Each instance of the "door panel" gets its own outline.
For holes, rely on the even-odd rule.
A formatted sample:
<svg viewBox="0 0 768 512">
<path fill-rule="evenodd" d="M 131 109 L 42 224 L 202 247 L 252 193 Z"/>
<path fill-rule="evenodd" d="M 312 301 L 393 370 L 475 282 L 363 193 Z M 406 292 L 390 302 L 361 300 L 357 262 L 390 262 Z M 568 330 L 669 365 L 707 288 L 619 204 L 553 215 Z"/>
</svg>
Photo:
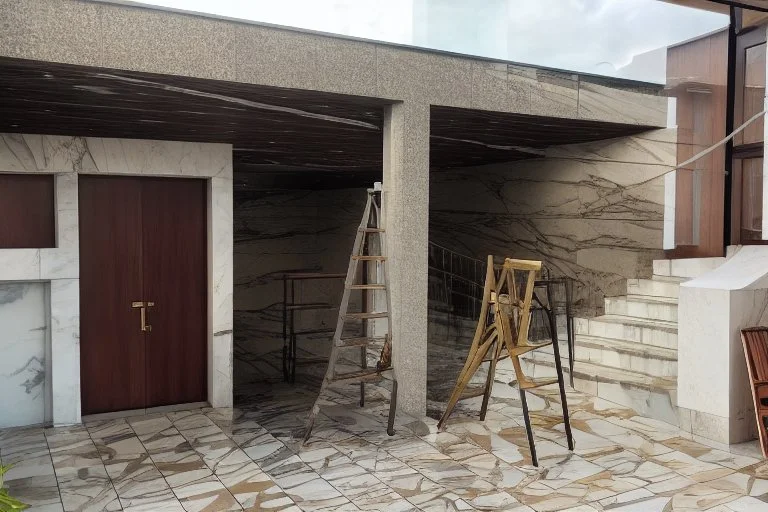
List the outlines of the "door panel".
<svg viewBox="0 0 768 512">
<path fill-rule="evenodd" d="M 79 176 L 80 284 L 81 327 L 80 333 L 82 408 L 84 414 L 143 408 L 145 403 L 145 364 L 144 337 L 140 330 L 139 311 L 131 308 L 131 302 L 142 300 L 141 229 L 141 181 L 136 178 L 126 178 Z"/>
<path fill-rule="evenodd" d="M 206 183 L 202 180 L 180 179 L 143 179 L 142 183 L 144 300 L 154 302 L 154 306 L 147 311 L 152 330 L 146 334 L 147 366 L 147 407 L 207 400 L 207 314 Z"/>
</svg>

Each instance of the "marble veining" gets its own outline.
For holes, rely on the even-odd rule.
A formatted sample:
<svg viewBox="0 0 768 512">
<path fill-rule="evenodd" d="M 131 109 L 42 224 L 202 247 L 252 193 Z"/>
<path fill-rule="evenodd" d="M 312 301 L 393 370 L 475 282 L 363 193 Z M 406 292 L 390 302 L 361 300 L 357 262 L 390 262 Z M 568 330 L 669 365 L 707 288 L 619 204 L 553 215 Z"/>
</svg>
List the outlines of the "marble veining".
<svg viewBox="0 0 768 512">
<path fill-rule="evenodd" d="M 660 130 L 636 136 L 548 149 L 545 158 L 469 169 L 437 170 L 432 172 L 430 192 L 430 240 L 457 251 L 483 259 L 488 254 L 503 254 L 523 258 L 542 259 L 554 275 L 567 275 L 576 281 L 575 303 L 581 312 L 593 316 L 601 310 L 604 297 L 624 294 L 625 278 L 643 277 L 651 274 L 652 260 L 661 254 L 664 205 L 663 174 L 674 161 L 675 142 L 670 131 Z"/>
<path fill-rule="evenodd" d="M 49 333 L 49 328 L 46 316 L 46 286 L 42 283 L 0 283 L 0 333 L 0 351 L 3 356 L 0 360 L 0 412 L 0 427 L 5 427 L 43 423 L 50 415 L 48 411 L 50 396 L 46 349 Z"/>
<path fill-rule="evenodd" d="M 557 389 L 540 388 L 529 397 L 541 467 L 532 467 L 518 395 L 506 380 L 512 376 L 498 373 L 486 421 L 478 421 L 479 398 L 463 402 L 443 433 L 436 430 L 436 419 L 398 414 L 395 437 L 385 435 L 386 401 L 370 385 L 367 407 L 358 408 L 356 386 L 339 387 L 328 398 L 310 441 L 301 449 L 298 436 L 303 419 L 314 398 L 322 367 L 312 367 L 291 386 L 279 383 L 279 375 L 264 375 L 273 385 L 256 384 L 242 388 L 236 409 L 206 408 L 101 421 L 70 427 L 49 428 L 31 427 L 0 430 L 0 460 L 17 464 L 8 474 L 8 486 L 18 497 L 42 510 L 163 510 L 196 511 L 245 510 L 282 511 L 345 511 L 359 510 L 400 512 L 481 510 L 518 512 L 638 510 L 711 510 L 722 512 L 768 509 L 768 464 L 760 458 L 756 443 L 737 447 L 731 452 L 694 441 L 691 435 L 671 425 L 637 415 L 635 411 L 568 389 L 576 449 L 570 453 L 564 434 Z M 432 401 L 429 407 L 439 410 L 444 404 Z"/>
<path fill-rule="evenodd" d="M 79 285 L 78 174 L 87 174 L 209 178 L 209 242 L 211 258 L 208 289 L 210 309 L 208 401 L 216 406 L 230 406 L 232 398 L 232 195 L 232 149 L 230 145 L 186 142 L 47 135 L 0 134 L 0 172 L 55 174 L 56 232 L 57 247 L 42 249 L 0 250 L 0 287 L 3 281 L 47 281 L 50 290 L 49 307 L 44 324 L 50 326 L 50 342 L 44 345 L 44 352 L 35 358 L 27 357 L 31 368 L 40 361 L 48 361 L 51 368 L 47 373 L 50 377 L 48 406 L 51 411 L 44 419 L 60 426 L 80 422 Z M 29 380 L 29 386 L 39 381 L 38 377 Z M 6 417 L 0 417 L 0 425 L 5 425 Z"/>
<path fill-rule="evenodd" d="M 366 189 L 341 189 L 343 190 L 311 191 L 304 190 L 251 192 L 236 195 L 234 210 L 234 267 L 236 271 L 234 293 L 235 329 L 235 380 L 237 384 L 249 382 L 267 372 L 265 366 L 270 364 L 261 356 L 282 346 L 282 274 L 288 272 L 346 272 L 355 235 L 366 200 Z M 301 282 L 296 284 L 297 302 L 339 303 L 343 289 L 343 279 Z M 317 310 L 296 313 L 296 330 L 335 327 L 337 310 Z M 327 355 L 330 348 L 330 334 L 306 336 L 298 343 L 301 356 Z M 359 297 L 352 296 L 351 307 L 359 307 Z"/>
</svg>

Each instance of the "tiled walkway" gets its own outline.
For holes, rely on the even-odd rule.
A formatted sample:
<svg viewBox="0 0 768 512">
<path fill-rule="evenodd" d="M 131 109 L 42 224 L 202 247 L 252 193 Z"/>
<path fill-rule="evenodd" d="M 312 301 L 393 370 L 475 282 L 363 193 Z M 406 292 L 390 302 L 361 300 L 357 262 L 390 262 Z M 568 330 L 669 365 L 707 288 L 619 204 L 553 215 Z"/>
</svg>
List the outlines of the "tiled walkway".
<svg viewBox="0 0 768 512">
<path fill-rule="evenodd" d="M 369 387 L 369 400 L 364 410 L 355 407 L 356 387 L 348 387 L 349 394 L 333 394 L 311 441 L 301 452 L 290 436 L 298 430 L 314 395 L 311 384 L 293 386 L 275 385 L 267 392 L 256 391 L 241 399 L 252 405 L 246 410 L 205 409 L 91 422 L 83 426 L 51 429 L 31 428 L 0 431 L 0 457 L 3 463 L 14 463 L 7 480 L 13 494 L 33 505 L 32 511 L 88 510 L 207 511 L 233 510 L 414 511 L 490 510 L 525 511 L 569 510 L 583 512 L 596 510 L 633 511 L 710 510 L 719 512 L 768 510 L 768 463 L 756 458 L 755 444 L 748 447 L 752 456 L 732 454 L 688 440 L 674 427 L 635 416 L 633 412 L 575 392 L 569 395 L 576 445 L 575 454 L 567 451 L 555 389 L 530 397 L 541 468 L 531 467 L 517 390 L 498 382 L 486 422 L 476 420 L 477 403 L 464 401 L 445 433 L 436 433 L 434 419 L 415 420 L 399 416 L 396 436 L 390 438 L 383 432 L 387 403 L 380 388 Z"/>
</svg>

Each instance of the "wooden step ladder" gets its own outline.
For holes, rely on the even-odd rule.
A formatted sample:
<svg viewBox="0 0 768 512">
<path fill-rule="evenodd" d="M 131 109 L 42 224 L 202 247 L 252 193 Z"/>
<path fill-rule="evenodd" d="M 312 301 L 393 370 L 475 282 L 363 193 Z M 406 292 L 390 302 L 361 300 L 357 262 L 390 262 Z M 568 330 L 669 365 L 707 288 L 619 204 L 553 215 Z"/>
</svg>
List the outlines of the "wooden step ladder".
<svg viewBox="0 0 768 512">
<path fill-rule="evenodd" d="M 564 427 L 569 450 L 573 451 L 574 447 L 569 417 L 557 335 L 555 313 L 552 303 L 552 293 L 548 286 L 547 295 L 549 306 L 545 307 L 534 293 L 536 282 L 535 277 L 543 265 L 540 261 L 505 259 L 498 280 L 495 273 L 493 257 L 488 255 L 482 305 L 475 334 L 467 359 L 443 414 L 438 423 L 438 430 L 443 430 L 458 401 L 483 396 L 480 414 L 481 422 L 485 418 L 493 386 L 496 367 L 499 361 L 508 357 L 512 362 L 516 377 L 533 465 L 538 467 L 538 462 L 530 417 L 526 397 L 526 391 L 543 386 L 554 384 L 559 385 Z M 525 375 L 519 358 L 526 353 L 552 345 L 557 376 L 553 378 L 532 378 Z M 534 300 L 547 311 L 550 339 L 542 342 L 534 342 L 528 338 L 531 318 L 531 307 Z M 488 373 L 483 386 L 469 386 L 471 379 L 485 361 L 489 363 Z"/>
<path fill-rule="evenodd" d="M 381 373 L 392 370 L 391 305 L 386 267 L 385 230 L 381 228 L 381 194 L 380 183 L 376 183 L 373 189 L 368 189 L 368 197 L 362 218 L 358 228 L 348 268 L 328 365 L 318 396 L 309 414 L 304 435 L 304 443 L 310 438 L 315 419 L 320 411 L 320 400 L 328 387 L 337 382 L 360 383 L 360 407 L 365 405 L 365 383 L 379 381 L 384 378 Z M 386 298 L 386 312 L 349 312 L 350 293 L 354 290 L 360 290 L 365 294 L 371 291 L 383 291 Z M 356 348 L 360 350 L 360 367 L 354 371 L 343 373 L 336 373 L 336 365 L 343 356 L 343 351 Z M 393 374 L 387 433 L 394 436 L 394 422 L 396 409 L 397 383 Z M 376 367 L 369 368 L 367 362 L 368 347 L 384 342 Z M 385 318 L 387 327 L 386 334 L 371 335 L 367 321 Z M 363 336 L 344 337 L 345 326 L 353 322 L 363 322 Z M 379 282 L 368 283 L 368 265 L 373 265 Z M 369 238 L 378 238 L 379 254 L 371 254 L 374 245 Z M 363 264 L 363 283 L 356 282 L 360 263 Z"/>
</svg>

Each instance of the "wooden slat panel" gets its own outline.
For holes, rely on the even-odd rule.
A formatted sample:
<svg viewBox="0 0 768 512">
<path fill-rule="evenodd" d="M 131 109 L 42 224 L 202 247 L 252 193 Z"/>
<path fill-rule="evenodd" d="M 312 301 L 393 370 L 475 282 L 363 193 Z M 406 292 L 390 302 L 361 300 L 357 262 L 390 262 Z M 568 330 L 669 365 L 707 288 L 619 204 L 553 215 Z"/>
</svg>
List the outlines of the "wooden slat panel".
<svg viewBox="0 0 768 512">
<path fill-rule="evenodd" d="M 0 174 L 0 248 L 50 248 L 55 246 L 54 175 Z"/>
</svg>

